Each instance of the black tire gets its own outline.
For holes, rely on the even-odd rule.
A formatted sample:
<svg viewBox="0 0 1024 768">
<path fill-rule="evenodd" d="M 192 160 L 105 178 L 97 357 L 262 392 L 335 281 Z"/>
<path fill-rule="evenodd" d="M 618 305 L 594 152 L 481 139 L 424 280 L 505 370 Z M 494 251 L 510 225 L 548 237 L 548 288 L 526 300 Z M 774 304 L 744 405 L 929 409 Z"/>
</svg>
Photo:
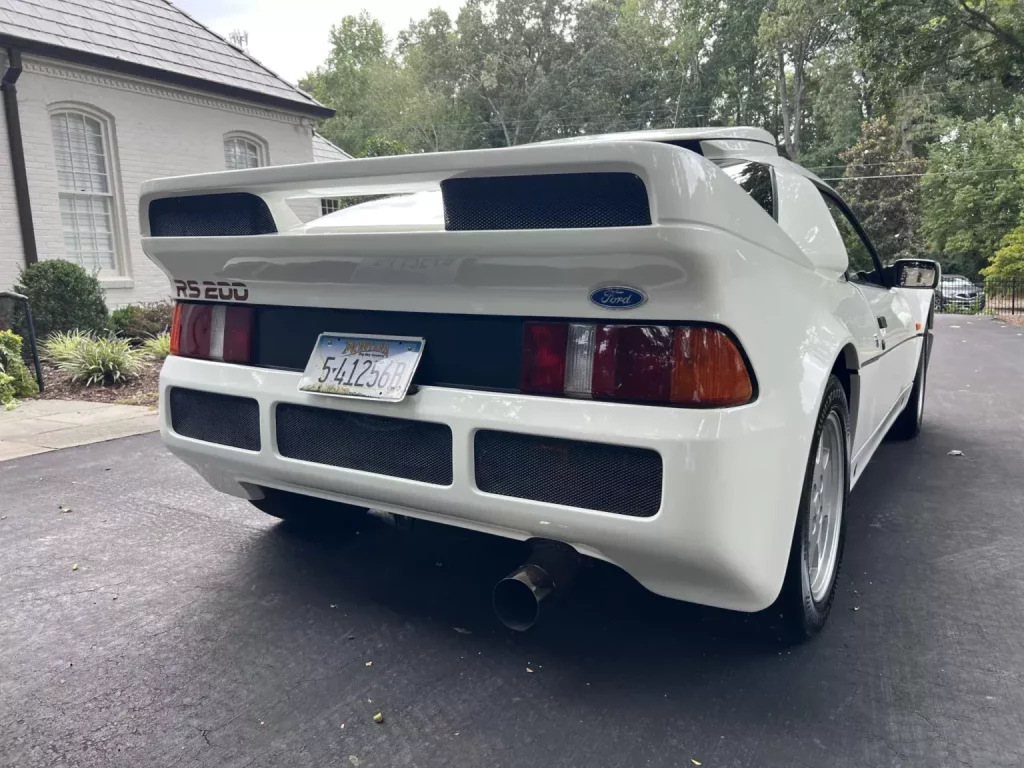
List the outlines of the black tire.
<svg viewBox="0 0 1024 768">
<path fill-rule="evenodd" d="M 904 409 L 893 423 L 888 435 L 891 439 L 904 441 L 916 438 L 920 433 L 923 422 L 924 400 L 926 393 L 926 387 L 928 364 L 928 350 L 929 336 L 925 335 L 915 378 L 909 399 Z"/>
<path fill-rule="evenodd" d="M 323 527 L 353 527 L 362 519 L 366 509 L 315 497 L 302 495 L 270 488 L 263 488 L 264 498 L 257 500 L 250 500 L 250 503 L 262 512 L 297 525 Z"/>
<path fill-rule="evenodd" d="M 781 614 L 786 625 L 787 638 L 798 643 L 815 636 L 825 625 L 833 603 L 844 550 L 846 529 L 846 508 L 849 489 L 849 450 L 850 442 L 849 411 L 846 396 L 839 379 L 833 375 L 828 381 L 816 424 L 810 451 L 785 580 L 781 591 L 772 610 Z M 830 580 L 820 598 L 816 600 L 812 594 L 808 561 L 807 534 L 811 521 L 811 501 L 818 449 L 826 423 L 834 412 L 840 424 L 842 478 L 841 487 L 841 510 L 835 561 Z"/>
</svg>

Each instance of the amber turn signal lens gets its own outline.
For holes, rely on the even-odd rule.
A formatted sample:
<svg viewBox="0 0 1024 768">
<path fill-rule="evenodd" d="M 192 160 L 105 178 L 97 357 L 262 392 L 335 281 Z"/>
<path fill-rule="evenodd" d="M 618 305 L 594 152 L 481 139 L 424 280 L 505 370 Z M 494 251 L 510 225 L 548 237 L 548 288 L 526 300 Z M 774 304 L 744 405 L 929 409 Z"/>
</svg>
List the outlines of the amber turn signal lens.
<svg viewBox="0 0 1024 768">
<path fill-rule="evenodd" d="M 733 406 L 749 402 L 753 395 L 752 383 L 745 363 L 737 347 L 727 335 L 718 329 L 703 327 L 676 327 L 673 343 L 673 361 L 670 400 L 675 404 L 705 406 Z"/>
</svg>

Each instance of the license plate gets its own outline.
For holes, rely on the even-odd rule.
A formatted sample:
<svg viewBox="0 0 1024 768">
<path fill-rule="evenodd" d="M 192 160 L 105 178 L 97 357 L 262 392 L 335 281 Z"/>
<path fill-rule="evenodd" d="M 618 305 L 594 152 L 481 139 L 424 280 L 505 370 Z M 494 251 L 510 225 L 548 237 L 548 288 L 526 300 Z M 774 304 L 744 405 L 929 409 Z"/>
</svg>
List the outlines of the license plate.
<svg viewBox="0 0 1024 768">
<path fill-rule="evenodd" d="M 391 402 L 398 402 L 404 399 L 420 359 L 425 342 L 423 338 L 323 333 L 319 336 L 299 384 L 299 390 L 346 397 L 366 398 Z"/>
</svg>

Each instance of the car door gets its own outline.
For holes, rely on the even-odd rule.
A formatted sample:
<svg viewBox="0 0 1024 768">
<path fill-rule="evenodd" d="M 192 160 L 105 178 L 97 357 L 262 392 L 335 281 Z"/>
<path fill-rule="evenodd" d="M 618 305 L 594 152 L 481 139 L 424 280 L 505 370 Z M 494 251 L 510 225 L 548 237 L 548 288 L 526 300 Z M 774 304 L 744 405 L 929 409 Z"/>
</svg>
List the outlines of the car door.
<svg viewBox="0 0 1024 768">
<path fill-rule="evenodd" d="M 906 392 L 905 388 L 913 381 L 913 372 L 916 368 L 916 344 L 912 344 L 916 333 L 909 305 L 897 289 L 886 284 L 886 274 L 875 250 L 850 209 L 830 191 L 820 190 L 846 247 L 849 263 L 846 277 L 868 304 L 874 326 L 872 330 L 873 350 L 861 357 L 861 379 L 862 407 L 871 408 L 872 434 L 862 434 L 854 448 L 854 454 L 890 420 Z M 862 399 L 867 390 L 867 403 Z"/>
</svg>

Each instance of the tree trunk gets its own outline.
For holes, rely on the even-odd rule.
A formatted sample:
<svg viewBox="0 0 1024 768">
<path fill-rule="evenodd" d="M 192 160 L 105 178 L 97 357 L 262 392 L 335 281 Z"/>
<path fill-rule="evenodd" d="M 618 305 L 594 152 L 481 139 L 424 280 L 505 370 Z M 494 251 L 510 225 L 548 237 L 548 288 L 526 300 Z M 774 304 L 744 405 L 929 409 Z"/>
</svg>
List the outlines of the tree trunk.
<svg viewBox="0 0 1024 768">
<path fill-rule="evenodd" d="M 786 76 L 785 67 L 784 52 L 780 49 L 778 56 L 778 69 L 780 100 L 780 108 L 783 126 L 783 145 L 788 155 L 792 158 L 790 131 L 790 118 Z"/>
<path fill-rule="evenodd" d="M 804 49 L 802 45 L 797 47 L 797 54 L 794 58 L 794 75 L 791 124 L 792 128 L 792 152 L 791 159 L 796 161 L 800 154 L 801 142 L 801 132 L 803 119 L 802 108 L 802 99 L 804 88 Z"/>
</svg>

